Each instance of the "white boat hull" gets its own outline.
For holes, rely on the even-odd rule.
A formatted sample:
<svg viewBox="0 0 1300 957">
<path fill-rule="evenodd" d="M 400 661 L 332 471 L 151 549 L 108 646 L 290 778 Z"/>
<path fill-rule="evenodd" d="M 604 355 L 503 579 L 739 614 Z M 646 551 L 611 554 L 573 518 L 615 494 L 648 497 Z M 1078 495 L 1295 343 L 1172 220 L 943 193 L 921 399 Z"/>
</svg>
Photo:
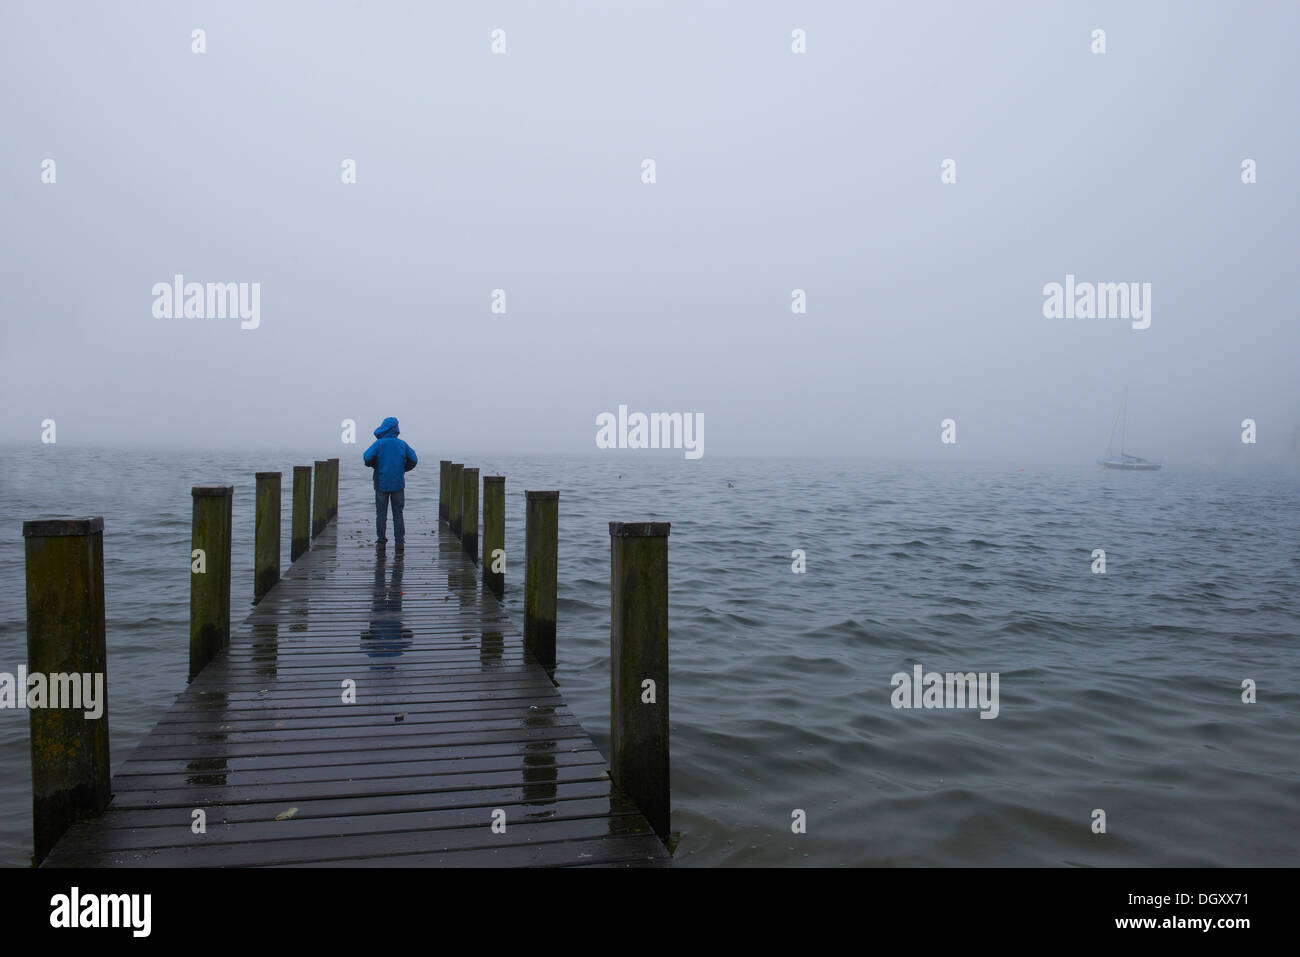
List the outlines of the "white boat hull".
<svg viewBox="0 0 1300 957">
<path fill-rule="evenodd" d="M 1161 463 L 1143 462 L 1129 462 L 1110 460 L 1100 460 L 1099 464 L 1106 469 L 1117 470 L 1140 471 L 1158 471 L 1161 467 Z"/>
</svg>

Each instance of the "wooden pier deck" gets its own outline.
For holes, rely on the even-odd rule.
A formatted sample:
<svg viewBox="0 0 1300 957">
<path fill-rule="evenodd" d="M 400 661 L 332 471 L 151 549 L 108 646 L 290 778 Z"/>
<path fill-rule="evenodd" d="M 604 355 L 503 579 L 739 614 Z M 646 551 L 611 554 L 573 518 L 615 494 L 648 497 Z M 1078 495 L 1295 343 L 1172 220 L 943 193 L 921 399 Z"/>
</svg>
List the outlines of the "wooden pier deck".
<svg viewBox="0 0 1300 957">
<path fill-rule="evenodd" d="M 229 647 L 206 666 L 112 778 L 113 801 L 102 815 L 70 826 L 43 863 L 43 867 L 172 866 L 664 866 L 671 860 L 644 816 L 610 780 L 603 759 L 540 665 L 524 651 L 523 640 L 444 521 L 434 534 L 409 510 L 405 552 L 361 544 L 362 522 L 328 526 L 232 634 Z M 347 680 L 355 681 L 355 703 L 343 703 Z M 497 809 L 504 813 L 504 832 L 492 828 Z M 205 834 L 193 827 L 199 809 L 205 816 Z"/>
</svg>

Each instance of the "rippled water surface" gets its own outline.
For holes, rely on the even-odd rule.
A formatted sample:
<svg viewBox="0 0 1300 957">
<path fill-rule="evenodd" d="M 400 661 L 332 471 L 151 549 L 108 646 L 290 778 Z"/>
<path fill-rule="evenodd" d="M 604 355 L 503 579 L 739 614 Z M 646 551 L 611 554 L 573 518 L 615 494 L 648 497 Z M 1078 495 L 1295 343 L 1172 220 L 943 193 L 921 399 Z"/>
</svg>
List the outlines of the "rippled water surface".
<svg viewBox="0 0 1300 957">
<path fill-rule="evenodd" d="M 1295 476 L 1204 472 L 1106 473 L 1092 466 L 1055 470 L 647 457 L 624 451 L 593 458 L 470 457 L 467 462 L 507 477 L 508 609 L 522 623 L 523 492 L 528 488 L 561 490 L 557 678 L 570 706 L 608 754 L 609 521 L 669 520 L 673 826 L 682 836 L 675 860 L 686 865 L 1294 865 L 1300 862 L 1300 487 Z M 252 598 L 253 472 L 281 470 L 330 454 L 133 452 L 45 447 L 3 450 L 0 465 L 0 671 L 14 672 L 26 660 L 22 520 L 54 514 L 104 515 L 112 756 L 116 767 L 183 689 L 186 675 L 191 485 L 214 480 L 235 484 L 233 617 L 242 618 Z M 0 864 L 25 866 L 31 852 L 27 712 L 0 710 Z M 890 676 L 917 664 L 927 671 L 998 672 L 1000 715 L 981 721 L 976 710 L 894 709 Z M 423 465 L 408 476 L 407 535 L 428 534 L 436 515 L 437 458 L 456 454 L 416 444 Z M 340 523 L 373 536 L 371 478 L 357 452 L 342 466 Z M 1107 573 L 1091 573 L 1094 548 L 1106 549 Z M 791 833 L 793 810 L 807 812 L 807 834 Z M 1244 679 L 1258 682 L 1258 702 L 1241 702 Z M 806 550 L 807 573 L 792 573 L 792 550 Z M 1107 834 L 1091 832 L 1093 809 L 1106 812 Z"/>
</svg>

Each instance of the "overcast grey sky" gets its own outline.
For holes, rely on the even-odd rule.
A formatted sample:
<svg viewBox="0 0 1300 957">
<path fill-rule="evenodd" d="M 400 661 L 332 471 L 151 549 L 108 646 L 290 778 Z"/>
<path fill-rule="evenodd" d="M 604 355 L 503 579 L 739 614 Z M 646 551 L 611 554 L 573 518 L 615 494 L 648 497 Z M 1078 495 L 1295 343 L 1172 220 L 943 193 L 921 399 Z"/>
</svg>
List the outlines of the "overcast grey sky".
<svg viewBox="0 0 1300 957">
<path fill-rule="evenodd" d="M 55 419 L 59 444 L 338 447 L 341 419 L 356 419 L 361 447 L 386 414 L 425 457 L 481 452 L 595 452 L 596 414 L 618 409 L 704 413 L 707 455 L 811 455 L 1086 461 L 1102 455 L 1122 388 L 1129 387 L 1129 451 L 1174 462 L 1240 459 L 1240 420 L 1258 420 L 1260 458 L 1295 462 L 1300 431 L 1297 200 L 1298 3 L 439 3 L 241 2 L 62 4 L 0 3 L 0 407 L 0 442 L 39 443 L 42 419 Z M 193 282 L 260 282 L 260 327 L 244 330 L 237 320 L 154 317 L 152 287 L 179 274 Z M 1151 283 L 1151 323 L 1043 317 L 1043 286 L 1077 281 Z M 940 419 L 957 420 L 958 446 L 940 445 Z M 807 290 L 807 314 L 791 313 L 794 288 Z M 807 53 L 792 53 L 792 30 L 806 30 Z M 941 162 L 955 159 L 957 182 L 941 183 Z M 340 182 L 343 160 L 356 160 L 356 183 Z M 1105 29 L 1106 53 L 1091 53 L 1093 29 Z M 1258 182 L 1242 184 L 1245 158 L 1256 160 Z M 489 310 L 496 288 L 507 292 L 505 315 Z M 206 53 L 191 52 L 193 29 L 206 30 Z M 505 30 L 506 54 L 492 53 L 492 30 Z M 656 161 L 656 183 L 641 182 L 645 158 Z M 43 160 L 55 160 L 56 182 L 42 183 Z"/>
</svg>

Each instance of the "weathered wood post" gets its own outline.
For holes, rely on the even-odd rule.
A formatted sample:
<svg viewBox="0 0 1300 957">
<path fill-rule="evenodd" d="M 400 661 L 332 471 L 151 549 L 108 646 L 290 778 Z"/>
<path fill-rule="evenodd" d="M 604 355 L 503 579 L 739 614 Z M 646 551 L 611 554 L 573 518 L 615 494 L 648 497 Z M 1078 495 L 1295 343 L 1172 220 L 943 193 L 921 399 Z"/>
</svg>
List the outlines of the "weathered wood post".
<svg viewBox="0 0 1300 957">
<path fill-rule="evenodd" d="M 483 476 L 483 490 L 482 581 L 499 599 L 503 595 L 505 559 L 505 476 Z"/>
<path fill-rule="evenodd" d="M 440 460 L 439 495 L 439 519 L 446 522 L 449 517 L 450 479 L 451 460 Z"/>
<path fill-rule="evenodd" d="M 192 488 L 193 506 L 191 568 L 190 653 L 189 680 L 193 679 L 212 658 L 230 642 L 231 531 L 233 485 L 199 485 Z"/>
<path fill-rule="evenodd" d="M 44 675 L 48 686 L 39 707 L 30 707 L 27 676 L 20 678 L 15 689 L 29 707 L 35 860 L 40 864 L 71 823 L 100 813 L 112 799 L 110 790 L 102 517 L 63 517 L 23 522 L 26 571 L 27 675 Z M 71 676 L 57 682 L 60 701 L 54 703 L 55 674 Z"/>
<path fill-rule="evenodd" d="M 328 467 L 328 462 L 323 460 L 314 460 L 313 477 L 312 512 L 312 538 L 317 537 L 325 527 L 328 521 L 327 479 Z"/>
<path fill-rule="evenodd" d="M 611 523 L 611 777 L 638 806 L 661 839 L 668 837 L 670 820 L 669 781 L 668 565 L 666 552 L 670 523 Z"/>
<path fill-rule="evenodd" d="M 462 475 L 462 506 L 460 519 L 462 544 L 465 551 L 473 561 L 478 562 L 479 517 L 478 513 L 479 501 L 479 468 L 463 468 Z"/>
<path fill-rule="evenodd" d="M 311 480 L 312 470 L 311 466 L 293 466 L 293 499 L 291 553 L 291 562 L 296 560 L 309 549 L 310 533 Z"/>
<path fill-rule="evenodd" d="M 281 527 L 281 472 L 257 472 L 256 477 L 255 522 L 255 566 L 254 599 L 255 603 L 273 587 L 280 577 Z"/>
<path fill-rule="evenodd" d="M 462 503 L 462 482 L 463 464 L 453 462 L 450 466 L 449 483 L 450 494 L 449 511 L 449 524 L 453 533 L 460 538 L 460 511 Z"/>
<path fill-rule="evenodd" d="M 524 625 L 525 646 L 547 671 L 553 671 L 556 664 L 556 622 L 558 534 L 558 491 L 526 491 L 525 594 Z"/>
<path fill-rule="evenodd" d="M 339 458 L 332 458 L 327 460 L 329 464 L 329 477 L 328 500 L 329 504 L 327 520 L 337 517 L 338 511 L 339 473 Z"/>
</svg>

